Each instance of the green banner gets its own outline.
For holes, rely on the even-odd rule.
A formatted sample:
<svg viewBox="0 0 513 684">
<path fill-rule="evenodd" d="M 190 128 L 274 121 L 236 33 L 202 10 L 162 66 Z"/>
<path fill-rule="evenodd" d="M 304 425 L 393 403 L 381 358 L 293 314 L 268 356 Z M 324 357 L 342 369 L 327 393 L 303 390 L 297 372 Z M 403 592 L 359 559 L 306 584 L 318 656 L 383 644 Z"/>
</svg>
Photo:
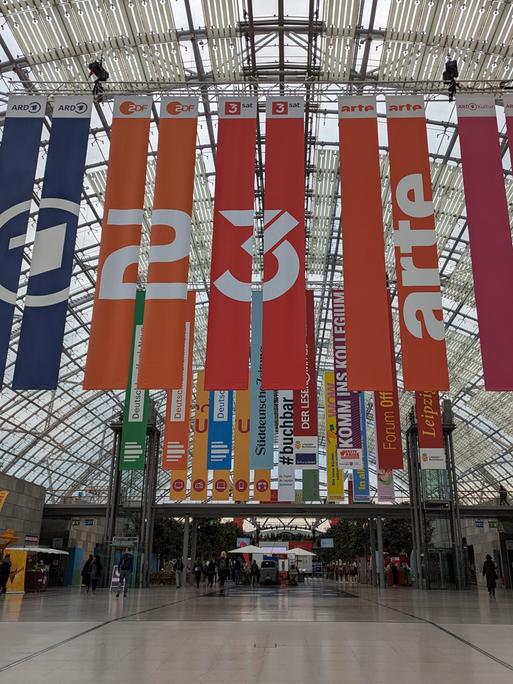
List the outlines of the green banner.
<svg viewBox="0 0 513 684">
<path fill-rule="evenodd" d="M 303 470 L 302 474 L 303 476 L 302 484 L 303 494 L 303 501 L 307 502 L 318 501 L 320 500 L 319 487 L 319 469 L 313 470 Z"/>
<path fill-rule="evenodd" d="M 130 362 L 129 382 L 125 397 L 125 401 L 122 434 L 120 458 L 120 470 L 144 470 L 144 465 L 148 414 L 149 394 L 147 390 L 137 389 L 137 383 L 142 334 L 142 326 L 143 320 L 145 291 L 138 290 L 136 296 L 134 326 Z"/>
</svg>

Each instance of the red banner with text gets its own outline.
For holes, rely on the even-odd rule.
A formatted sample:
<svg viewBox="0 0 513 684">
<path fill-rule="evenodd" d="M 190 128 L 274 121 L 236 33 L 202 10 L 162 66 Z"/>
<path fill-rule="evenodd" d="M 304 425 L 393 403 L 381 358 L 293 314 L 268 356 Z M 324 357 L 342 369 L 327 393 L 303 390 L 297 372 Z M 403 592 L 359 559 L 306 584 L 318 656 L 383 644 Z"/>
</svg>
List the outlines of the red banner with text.
<svg viewBox="0 0 513 684">
<path fill-rule="evenodd" d="M 256 125 L 258 110 L 257 99 L 248 97 L 220 98 L 218 107 L 219 125 L 216 165 L 216 178 L 211 267 L 211 279 L 205 372 L 205 387 L 210 390 L 248 389 L 248 371 L 253 243 L 255 153 Z"/>
<path fill-rule="evenodd" d="M 90 336 L 83 385 L 84 389 L 127 389 L 138 270 L 138 265 L 144 202 L 147 157 L 152 99 L 145 96 L 115 97 L 112 126 L 98 269 Z"/>
<path fill-rule="evenodd" d="M 422 469 L 446 469 L 446 462 L 443 431 L 439 397 L 438 392 L 416 392 L 415 395 L 419 448 L 420 464 Z"/>
<path fill-rule="evenodd" d="M 402 353 L 404 389 L 409 390 L 448 390 L 449 382 L 436 239 L 424 104 L 422 96 L 386 97 L 393 229 Z"/>
<path fill-rule="evenodd" d="M 196 146 L 196 135 L 198 111 L 198 102 L 196 98 L 182 97 L 162 98 L 160 113 L 159 133 L 147 279 L 145 307 L 139 375 L 139 388 L 161 389 L 180 388 L 182 381 L 184 337 L 187 304 L 187 291 Z"/>
<path fill-rule="evenodd" d="M 266 99 L 266 171 L 264 201 L 264 269 L 263 302 L 262 379 L 262 389 L 304 389 L 306 385 L 305 347 L 306 339 L 305 262 L 304 200 L 305 194 L 304 123 L 304 98 L 276 98 Z"/>
</svg>

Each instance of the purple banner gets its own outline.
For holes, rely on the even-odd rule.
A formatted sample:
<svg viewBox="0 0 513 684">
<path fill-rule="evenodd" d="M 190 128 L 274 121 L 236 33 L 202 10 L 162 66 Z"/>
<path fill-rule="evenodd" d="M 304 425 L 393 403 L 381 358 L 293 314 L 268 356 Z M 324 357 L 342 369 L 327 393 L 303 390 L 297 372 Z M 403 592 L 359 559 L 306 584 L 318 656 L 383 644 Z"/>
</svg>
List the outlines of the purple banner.
<svg viewBox="0 0 513 684">
<path fill-rule="evenodd" d="M 347 390 L 347 364 L 345 326 L 345 312 L 344 293 L 342 289 L 332 290 L 333 340 L 334 366 L 336 409 L 337 439 L 337 455 L 339 466 L 345 469 L 363 469 L 363 457 L 361 435 L 360 408 L 359 393 Z"/>
</svg>

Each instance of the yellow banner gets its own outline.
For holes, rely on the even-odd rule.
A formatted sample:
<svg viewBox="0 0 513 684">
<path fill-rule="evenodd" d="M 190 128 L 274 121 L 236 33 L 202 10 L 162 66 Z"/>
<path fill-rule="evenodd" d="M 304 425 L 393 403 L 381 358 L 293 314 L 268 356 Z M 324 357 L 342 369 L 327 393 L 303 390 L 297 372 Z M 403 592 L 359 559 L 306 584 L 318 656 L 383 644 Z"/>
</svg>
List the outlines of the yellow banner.
<svg viewBox="0 0 513 684">
<path fill-rule="evenodd" d="M 170 500 L 181 501 L 187 498 L 187 470 L 173 470 L 171 474 L 170 487 Z"/>
<path fill-rule="evenodd" d="M 236 390 L 234 449 L 233 498 L 237 501 L 249 501 L 250 460 L 250 390 Z"/>
<path fill-rule="evenodd" d="M 0 511 L 2 510 L 6 500 L 9 494 L 9 491 L 7 490 L 0 490 Z"/>
<path fill-rule="evenodd" d="M 207 485 L 208 481 L 207 458 L 208 421 L 209 411 L 209 392 L 204 389 L 204 371 L 202 370 L 197 373 L 196 396 L 196 401 L 194 425 L 194 435 L 192 455 L 192 468 L 190 494 L 190 500 L 203 501 L 207 499 Z"/>
<path fill-rule="evenodd" d="M 9 577 L 7 583 L 7 593 L 24 592 L 25 574 L 26 570 L 27 552 L 22 550 L 13 550 L 11 551 L 7 548 L 4 555 L 10 554 L 11 564 L 11 568 Z"/>
<path fill-rule="evenodd" d="M 267 502 L 271 501 L 271 471 L 268 469 L 254 470 L 254 500 L 262 502 Z"/>
<path fill-rule="evenodd" d="M 337 457 L 336 428 L 336 409 L 335 390 L 334 371 L 326 371 L 324 378 L 325 405 L 326 443 L 327 475 L 327 486 L 328 500 L 333 501 L 343 500 L 344 490 L 343 470 L 339 467 Z"/>
<path fill-rule="evenodd" d="M 230 481 L 229 483 L 230 474 L 230 470 L 213 470 L 212 497 L 213 500 L 228 500 L 230 497 Z"/>
</svg>

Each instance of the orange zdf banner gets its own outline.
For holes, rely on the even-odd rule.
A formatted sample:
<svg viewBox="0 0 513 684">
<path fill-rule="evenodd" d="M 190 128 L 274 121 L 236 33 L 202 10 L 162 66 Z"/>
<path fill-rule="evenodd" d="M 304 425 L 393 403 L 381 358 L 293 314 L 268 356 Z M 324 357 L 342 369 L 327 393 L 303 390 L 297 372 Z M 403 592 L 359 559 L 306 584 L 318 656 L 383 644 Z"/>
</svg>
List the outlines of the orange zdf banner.
<svg viewBox="0 0 513 684">
<path fill-rule="evenodd" d="M 137 280 L 139 253 L 144 202 L 147 155 L 152 101 L 150 97 L 115 97 L 111 137 L 98 270 L 88 352 L 83 385 L 85 389 L 127 389 Z"/>
<path fill-rule="evenodd" d="M 404 386 L 405 390 L 448 390 L 449 384 L 435 229 L 424 104 L 421 96 L 386 97 L 392 205 L 393 232 L 395 251 Z"/>
<path fill-rule="evenodd" d="M 178 97 L 174 98 L 163 98 L 161 103 L 155 186 L 153 206 L 143 331 L 138 384 L 141 389 L 166 389 L 181 387 L 189 259 L 198 108 L 197 98 Z"/>
<path fill-rule="evenodd" d="M 211 270 L 211 278 L 205 371 L 205 387 L 211 390 L 248 389 L 248 360 L 249 356 L 254 207 L 255 144 L 258 109 L 256 97 L 219 98 L 218 111 L 219 116 Z"/>
<path fill-rule="evenodd" d="M 304 126 L 304 98 L 276 98 L 266 99 L 266 172 L 264 198 L 264 260 L 262 355 L 262 389 L 306 389 L 306 367 L 305 356 L 306 334 L 305 245 L 304 215 L 305 189 Z"/>
<path fill-rule="evenodd" d="M 168 391 L 167 398 L 163 453 L 162 458 L 162 469 L 167 470 L 186 470 L 188 463 L 189 441 L 192 388 L 192 369 L 194 334 L 195 306 L 196 295 L 195 291 L 189 291 L 187 299 L 187 311 L 185 325 L 184 347 L 181 354 L 183 359 L 182 380 L 180 388 Z"/>
<path fill-rule="evenodd" d="M 386 278 L 377 121 L 376 97 L 354 97 L 348 96 L 339 98 L 339 135 L 344 286 L 346 313 L 347 386 L 349 390 L 392 390 L 393 383 Z"/>
<path fill-rule="evenodd" d="M 236 402 L 235 407 L 235 416 L 233 478 L 234 486 L 233 499 L 240 501 L 247 501 L 249 497 L 250 461 L 250 390 L 237 390 L 235 398 Z"/>
<path fill-rule="evenodd" d="M 207 499 L 207 485 L 208 481 L 207 458 L 208 429 L 209 415 L 209 401 L 210 393 L 204 389 L 204 371 L 202 370 L 197 373 L 196 392 L 196 401 L 194 423 L 194 435 L 192 455 L 192 464 L 190 498 L 192 500 L 201 501 Z"/>
</svg>

